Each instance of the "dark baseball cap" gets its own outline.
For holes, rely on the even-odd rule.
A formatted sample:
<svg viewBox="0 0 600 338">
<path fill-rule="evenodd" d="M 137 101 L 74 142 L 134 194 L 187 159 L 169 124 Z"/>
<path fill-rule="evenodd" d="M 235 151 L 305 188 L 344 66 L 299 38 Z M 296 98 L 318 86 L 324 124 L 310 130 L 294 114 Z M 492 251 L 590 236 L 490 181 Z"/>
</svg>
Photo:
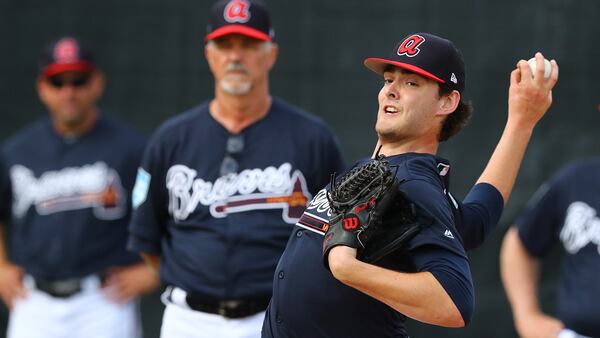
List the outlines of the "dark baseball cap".
<svg viewBox="0 0 600 338">
<path fill-rule="evenodd" d="M 382 75 L 385 69 L 389 65 L 399 67 L 434 80 L 440 83 L 447 84 L 451 89 L 456 90 L 462 93 L 465 88 L 465 71 L 463 58 L 460 52 L 451 41 L 429 33 L 417 33 L 406 36 L 398 43 L 390 55 L 386 58 L 368 58 L 364 60 L 364 65 L 371 70 Z"/>
<path fill-rule="evenodd" d="M 72 71 L 86 73 L 90 73 L 96 69 L 93 55 L 90 49 L 82 44 L 79 40 L 73 37 L 62 37 L 50 43 L 44 50 L 41 56 L 39 64 L 40 72 L 43 76 L 50 77 L 62 73 Z"/>
<path fill-rule="evenodd" d="M 257 39 L 267 41 L 272 41 L 274 37 L 274 31 L 271 26 L 269 11 L 263 2 L 258 0 L 219 0 L 211 8 L 210 12 L 209 23 L 207 26 L 207 34 L 205 37 L 205 41 L 211 40 L 229 34 L 242 34 Z"/>
</svg>

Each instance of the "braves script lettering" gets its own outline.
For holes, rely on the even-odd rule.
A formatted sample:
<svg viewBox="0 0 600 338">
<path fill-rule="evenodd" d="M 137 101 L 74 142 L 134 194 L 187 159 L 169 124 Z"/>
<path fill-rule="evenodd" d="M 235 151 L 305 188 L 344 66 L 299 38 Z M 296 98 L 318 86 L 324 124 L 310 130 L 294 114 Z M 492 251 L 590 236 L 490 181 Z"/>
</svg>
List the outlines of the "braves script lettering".
<svg viewBox="0 0 600 338">
<path fill-rule="evenodd" d="M 214 182 L 209 182 L 197 177 L 197 171 L 184 165 L 173 165 L 168 171 L 166 177 L 166 186 L 169 192 L 169 211 L 175 220 L 185 220 L 196 209 L 198 205 L 211 206 L 210 211 L 213 217 L 219 218 L 225 217 L 227 212 L 240 212 L 252 209 L 268 209 L 288 207 L 297 207 L 304 208 L 310 195 L 306 190 L 306 185 L 303 175 L 298 170 L 292 174 L 292 165 L 287 162 L 278 167 L 270 166 L 264 169 L 247 169 L 240 172 L 220 177 Z M 295 218 L 288 221 L 295 222 Z"/>
<path fill-rule="evenodd" d="M 583 202 L 574 202 L 568 207 L 564 226 L 560 233 L 560 238 L 564 246 L 566 251 L 572 254 L 576 254 L 582 248 L 591 243 L 598 246 L 598 251 L 600 255 L 600 218 L 597 217 L 597 212 L 595 209 Z"/>
<path fill-rule="evenodd" d="M 307 210 L 316 210 L 317 213 L 320 214 L 327 212 L 327 216 L 330 216 L 330 208 L 329 203 L 327 197 L 327 191 L 326 189 L 322 189 L 312 200 L 307 208 Z"/>
<path fill-rule="evenodd" d="M 11 167 L 10 172 L 14 196 L 13 213 L 15 217 L 22 217 L 29 210 L 30 206 L 35 205 L 36 210 L 41 216 L 61 211 L 82 209 L 92 207 L 96 216 L 101 219 L 116 219 L 122 217 L 125 213 L 126 201 L 125 192 L 118 174 L 115 170 L 110 168 L 103 162 L 96 163 L 79 167 L 67 167 L 57 171 L 46 171 L 37 179 L 31 170 L 21 165 L 15 165 Z"/>
</svg>

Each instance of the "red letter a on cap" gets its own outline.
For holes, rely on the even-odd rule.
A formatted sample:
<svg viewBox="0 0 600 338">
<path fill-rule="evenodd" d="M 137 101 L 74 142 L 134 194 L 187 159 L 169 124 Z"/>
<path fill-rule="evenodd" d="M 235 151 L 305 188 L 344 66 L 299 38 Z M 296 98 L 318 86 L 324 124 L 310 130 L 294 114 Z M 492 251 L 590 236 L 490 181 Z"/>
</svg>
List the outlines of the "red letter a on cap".
<svg viewBox="0 0 600 338">
<path fill-rule="evenodd" d="M 251 15 L 249 11 L 250 5 L 247 1 L 243 0 L 232 0 L 226 5 L 224 12 L 224 18 L 227 22 L 234 23 L 234 22 L 245 23 L 249 21 Z"/>
<path fill-rule="evenodd" d="M 403 41 L 400 45 L 397 52 L 399 56 L 405 55 L 409 57 L 413 57 L 417 55 L 420 51 L 419 47 L 426 39 L 419 35 L 412 35 Z"/>
</svg>

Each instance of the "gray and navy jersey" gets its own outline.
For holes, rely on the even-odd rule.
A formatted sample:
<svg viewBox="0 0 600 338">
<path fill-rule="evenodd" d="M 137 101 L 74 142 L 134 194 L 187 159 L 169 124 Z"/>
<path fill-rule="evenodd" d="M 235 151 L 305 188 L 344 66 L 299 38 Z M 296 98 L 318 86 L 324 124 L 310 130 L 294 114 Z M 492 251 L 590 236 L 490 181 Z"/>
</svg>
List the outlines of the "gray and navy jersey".
<svg viewBox="0 0 600 338">
<path fill-rule="evenodd" d="M 322 121 L 274 97 L 267 115 L 235 135 L 231 134 L 210 115 L 207 102 L 168 121 L 156 131 L 145 151 L 133 195 L 135 209 L 130 227 L 130 250 L 160 255 L 160 277 L 163 282 L 197 294 L 216 299 L 268 297 L 271 293 L 273 272 L 292 229 L 312 197 L 329 179 L 330 173 L 343 170 L 343 162 L 337 140 Z M 225 160 L 238 169 L 227 173 L 221 171 Z"/>
<path fill-rule="evenodd" d="M 347 338 L 382 337 L 407 337 L 403 315 L 375 299 L 337 281 L 324 266 L 322 258 L 322 241 L 328 225 L 330 211 L 326 196 L 327 187 L 315 196 L 296 225 L 274 274 L 273 296 L 267 312 L 262 332 L 262 337 L 343 337 Z M 429 271 L 433 274 L 453 300 L 467 323 L 473 310 L 474 293 L 468 259 L 455 226 L 455 214 L 459 209 L 446 194 L 447 184 L 445 177 L 449 168 L 447 162 L 432 155 L 408 153 L 387 157 L 391 165 L 398 166 L 397 177 L 401 183 L 400 188 L 417 206 L 420 221 L 428 225 L 410 241 L 406 254 L 394 256 L 381 264 L 398 271 L 411 272 Z"/>
<path fill-rule="evenodd" d="M 600 207 L 600 158 L 594 158 L 572 164 L 562 169 L 551 179 L 540 187 L 529 203 L 524 213 L 516 222 L 519 236 L 525 247 L 531 255 L 541 258 L 552 248 L 560 243 L 562 258 L 562 270 L 557 297 L 557 316 L 568 328 L 586 336 L 600 337 L 600 307 L 597 302 L 600 298 L 600 218 L 598 214 Z"/>
<path fill-rule="evenodd" d="M 11 259 L 36 278 L 50 280 L 80 277 L 101 272 L 108 267 L 129 264 L 139 261 L 139 257 L 126 250 L 127 228 L 130 212 L 130 195 L 144 145 L 143 136 L 119 122 L 101 116 L 90 130 L 77 139 L 65 139 L 56 133 L 49 118 L 44 118 L 13 137 L 4 144 L 0 161 L 0 219 L 11 226 L 9 243 Z"/>
</svg>

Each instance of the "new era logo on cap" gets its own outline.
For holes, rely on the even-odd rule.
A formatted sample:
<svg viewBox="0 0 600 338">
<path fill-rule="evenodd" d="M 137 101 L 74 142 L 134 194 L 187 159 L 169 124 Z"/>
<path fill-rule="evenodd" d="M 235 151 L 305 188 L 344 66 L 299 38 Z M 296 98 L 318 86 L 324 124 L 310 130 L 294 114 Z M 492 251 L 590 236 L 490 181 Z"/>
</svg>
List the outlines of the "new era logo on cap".
<svg viewBox="0 0 600 338">
<path fill-rule="evenodd" d="M 215 3 L 211 9 L 207 30 L 206 41 L 214 39 L 230 34 L 242 34 L 257 39 L 267 41 L 272 41 L 274 36 L 274 32 L 271 26 L 269 13 L 265 5 L 259 0 L 220 0 Z"/>
<path fill-rule="evenodd" d="M 391 54 L 386 58 L 369 58 L 365 59 L 364 63 L 366 67 L 379 74 L 383 74 L 383 72 L 389 65 L 401 68 L 432 79 L 462 93 L 465 87 L 465 76 L 464 63 L 460 52 L 451 41 L 429 33 L 418 33 L 409 35 L 401 40 L 396 46 Z"/>
</svg>

